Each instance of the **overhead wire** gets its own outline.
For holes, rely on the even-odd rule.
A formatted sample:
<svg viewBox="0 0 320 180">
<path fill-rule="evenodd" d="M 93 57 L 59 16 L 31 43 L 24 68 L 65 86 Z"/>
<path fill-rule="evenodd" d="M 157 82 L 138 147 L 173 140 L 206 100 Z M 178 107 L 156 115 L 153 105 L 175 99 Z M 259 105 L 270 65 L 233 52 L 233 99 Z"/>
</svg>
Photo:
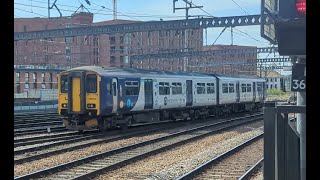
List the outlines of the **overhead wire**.
<svg viewBox="0 0 320 180">
<path fill-rule="evenodd" d="M 245 11 L 240 5 L 233 0 L 232 1 L 233 3 L 237 5 L 240 9 L 248 15 L 251 15 Z"/>
<path fill-rule="evenodd" d="M 248 37 L 264 45 L 266 44 L 262 41 L 258 40 L 250 35 L 234 27 L 232 27 L 236 30 L 239 30 L 237 31 L 244 33 L 242 34 L 246 34 L 245 38 L 246 37 Z M 212 17 L 216 17 L 214 16 L 210 13 L 204 10 L 202 9 L 204 8 L 201 8 L 199 9 L 206 13 Z M 241 36 L 245 36 L 238 33 L 233 32 L 236 34 L 240 35 Z M 192 2 L 191 2 L 194 6 L 198 6 Z M 227 29 L 227 30 L 231 32 L 231 30 Z"/>
<path fill-rule="evenodd" d="M 174 15 L 176 16 L 166 15 L 157 14 L 151 15 L 153 14 L 137 13 L 131 13 L 127 12 L 129 13 L 124 13 L 129 16 L 136 17 L 141 17 L 162 18 L 177 18 L 184 17 L 186 16 Z M 69 5 L 57 3 L 55 4 L 61 6 L 65 7 L 74 8 L 79 8 L 76 6 Z M 47 4 L 47 1 L 32 0 L 34 2 L 45 4 Z M 101 9 L 92 8 L 90 7 L 85 7 L 89 10 L 97 11 L 101 11 Z M 113 15 L 111 14 L 94 13 L 92 14 L 103 15 Z M 103 7 L 107 12 L 107 8 L 106 10 L 105 6 L 99 5 L 97 6 Z M 112 12 L 114 11 L 110 9 L 108 11 Z M 47 7 L 43 7 L 41 8 L 46 8 L 47 10 Z M 125 14 L 121 12 L 120 12 L 120 13 Z M 72 11 L 74 10 L 69 10 Z"/>
</svg>

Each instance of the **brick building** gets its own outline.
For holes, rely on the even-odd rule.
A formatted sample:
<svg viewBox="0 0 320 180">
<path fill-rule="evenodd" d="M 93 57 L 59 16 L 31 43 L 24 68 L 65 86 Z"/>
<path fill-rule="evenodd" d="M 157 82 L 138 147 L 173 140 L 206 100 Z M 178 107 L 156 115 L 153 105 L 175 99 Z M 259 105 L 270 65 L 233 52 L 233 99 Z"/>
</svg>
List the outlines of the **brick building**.
<svg viewBox="0 0 320 180">
<path fill-rule="evenodd" d="M 44 66 L 24 65 L 14 65 L 14 93 L 22 93 L 27 90 L 32 89 L 57 89 L 57 75 L 62 71 L 67 69 L 67 67 L 49 66 Z"/>
<path fill-rule="evenodd" d="M 15 41 L 14 65 L 30 65 L 49 64 L 62 65 L 74 67 L 88 65 L 113 66 L 127 67 L 132 66 L 143 66 L 144 63 L 135 62 L 137 64 L 130 63 L 130 55 L 145 53 L 157 53 L 164 49 L 180 49 L 184 47 L 184 31 L 170 30 L 166 31 L 139 32 L 131 33 L 106 35 L 106 34 L 87 36 L 56 38 L 52 39 L 43 39 L 24 41 Z M 74 14 L 70 17 L 54 18 L 15 18 L 14 23 L 14 32 L 24 32 L 40 30 L 76 27 L 121 24 L 135 23 L 140 21 L 119 20 L 115 20 L 93 23 L 93 14 L 83 12 Z M 189 39 L 188 41 L 189 47 L 198 50 L 202 48 L 203 40 L 203 29 L 189 30 L 188 35 Z M 162 66 L 170 66 L 170 64 L 163 63 Z M 169 70 L 171 68 L 164 68 Z"/>
<path fill-rule="evenodd" d="M 139 32 L 119 34 L 121 33 L 107 35 L 107 34 L 84 36 L 55 38 L 53 39 L 42 39 L 14 42 L 14 64 L 16 65 L 14 74 L 15 84 L 15 93 L 19 93 L 24 91 L 24 89 L 43 88 L 45 89 L 56 88 L 56 74 L 69 67 L 75 67 L 89 65 L 107 66 L 130 67 L 145 69 L 154 69 L 174 71 L 183 71 L 184 58 L 159 58 L 155 59 L 131 60 L 130 56 L 137 54 L 159 53 L 178 50 L 183 51 L 185 40 L 185 30 L 162 30 L 160 31 Z M 188 37 L 187 48 L 193 51 L 212 50 L 223 50 L 223 53 L 213 57 L 199 57 L 188 58 L 188 63 L 187 70 L 197 72 L 228 74 L 235 74 L 256 75 L 256 47 L 234 46 L 217 45 L 211 46 L 203 46 L 203 29 L 189 29 L 186 34 Z M 77 27 L 120 24 L 136 23 L 141 21 L 118 20 L 114 20 L 99 22 L 93 22 L 93 14 L 84 12 L 76 13 L 69 17 L 49 18 L 14 18 L 14 32 L 21 32 Z M 231 49 L 243 49 L 242 53 L 233 53 Z M 37 80 L 37 86 L 33 85 L 34 75 Z M 43 77 L 43 72 L 46 85 L 42 85 Z M 19 65 L 27 65 L 31 67 L 23 68 Z M 42 66 L 55 65 L 47 69 Z M 51 80 L 53 85 L 50 85 Z"/>
<path fill-rule="evenodd" d="M 189 61 L 191 66 L 190 68 L 192 72 L 193 71 L 211 73 L 225 74 L 236 75 L 247 75 L 256 76 L 257 70 L 257 47 L 248 46 L 226 45 L 212 45 L 208 46 L 203 46 L 202 50 L 206 51 L 211 50 L 216 50 L 220 52 L 214 55 L 216 56 L 211 56 L 199 58 L 193 58 Z"/>
</svg>

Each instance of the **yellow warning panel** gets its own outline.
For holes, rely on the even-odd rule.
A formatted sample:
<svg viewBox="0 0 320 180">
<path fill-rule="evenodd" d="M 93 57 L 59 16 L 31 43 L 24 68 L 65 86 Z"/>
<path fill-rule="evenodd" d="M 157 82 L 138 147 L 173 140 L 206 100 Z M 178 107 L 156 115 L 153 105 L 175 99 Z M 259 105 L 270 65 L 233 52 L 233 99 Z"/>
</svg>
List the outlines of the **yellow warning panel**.
<svg viewBox="0 0 320 180">
<path fill-rule="evenodd" d="M 76 112 L 80 112 L 81 110 L 81 106 L 80 99 L 81 101 L 80 90 L 80 77 L 73 77 L 72 80 L 72 111 Z"/>
</svg>

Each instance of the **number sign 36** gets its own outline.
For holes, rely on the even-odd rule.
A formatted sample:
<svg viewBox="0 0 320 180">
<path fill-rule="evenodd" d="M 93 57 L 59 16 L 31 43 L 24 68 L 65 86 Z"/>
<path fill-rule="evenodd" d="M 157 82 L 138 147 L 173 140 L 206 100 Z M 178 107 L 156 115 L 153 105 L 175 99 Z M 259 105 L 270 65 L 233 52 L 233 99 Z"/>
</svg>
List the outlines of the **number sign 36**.
<svg viewBox="0 0 320 180">
<path fill-rule="evenodd" d="M 292 79 L 291 90 L 294 91 L 305 91 L 306 85 L 306 78 L 305 80 L 306 72 L 306 68 L 305 64 L 300 64 L 296 63 L 298 64 L 294 64 L 292 70 Z"/>
</svg>

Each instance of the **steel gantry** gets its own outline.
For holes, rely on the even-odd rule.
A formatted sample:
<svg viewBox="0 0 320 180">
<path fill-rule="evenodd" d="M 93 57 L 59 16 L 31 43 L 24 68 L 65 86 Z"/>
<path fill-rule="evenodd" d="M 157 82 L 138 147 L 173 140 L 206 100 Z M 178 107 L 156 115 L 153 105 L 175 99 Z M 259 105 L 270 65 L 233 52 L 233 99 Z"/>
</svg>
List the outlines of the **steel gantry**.
<svg viewBox="0 0 320 180">
<path fill-rule="evenodd" d="M 193 51 L 189 50 L 188 52 L 185 52 L 181 49 L 172 50 L 167 52 L 163 51 L 162 51 L 158 53 L 130 55 L 131 60 L 138 60 L 154 58 L 163 58 L 163 59 L 168 58 L 172 58 L 193 57 L 207 57 L 221 55 L 229 54 L 250 53 L 264 53 L 277 52 L 277 47 L 265 47 L 263 48 L 252 48 L 236 49 L 218 50 L 198 51 Z M 259 62 L 261 63 L 264 62 L 286 62 L 290 61 L 290 58 L 267 58 L 265 59 L 259 59 L 258 63 Z"/>
<path fill-rule="evenodd" d="M 108 25 L 97 26 L 83 27 L 72 28 L 56 29 L 36 31 L 24 32 L 14 32 L 14 41 L 23 40 L 27 40 L 49 38 L 63 37 L 80 36 L 92 35 L 107 34 L 121 33 L 142 32 L 148 31 L 171 30 L 194 29 L 203 28 L 240 26 L 259 25 L 262 23 L 271 23 L 269 16 L 253 15 L 249 15 L 245 16 L 239 16 L 221 17 L 203 18 L 182 20 L 164 21 L 159 21 L 139 22 L 126 24 Z"/>
</svg>

